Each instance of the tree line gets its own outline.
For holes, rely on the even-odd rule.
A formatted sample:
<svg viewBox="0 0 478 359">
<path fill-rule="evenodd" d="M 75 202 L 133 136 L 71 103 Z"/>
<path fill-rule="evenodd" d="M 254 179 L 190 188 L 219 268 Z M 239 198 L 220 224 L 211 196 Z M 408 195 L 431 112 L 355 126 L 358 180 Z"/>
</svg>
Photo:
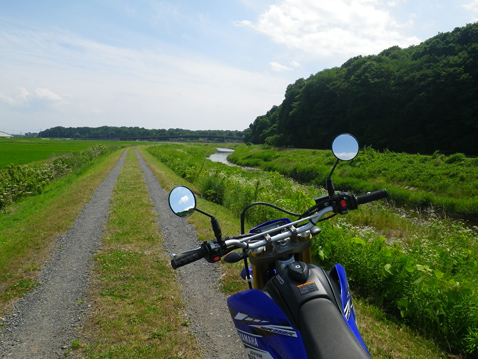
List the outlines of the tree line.
<svg viewBox="0 0 478 359">
<path fill-rule="evenodd" d="M 245 132 L 244 140 L 251 143 L 304 148 L 329 148 L 334 136 L 345 131 L 354 134 L 362 145 L 369 145 L 378 150 L 387 149 L 398 152 L 431 154 L 438 150 L 444 153 L 463 153 L 478 156 L 478 23 L 473 23 L 446 33 L 441 33 L 418 45 L 403 49 L 397 46 L 389 48 L 376 55 L 354 57 L 345 62 L 342 66 L 322 71 L 305 79 L 300 79 L 287 87 L 284 100 L 280 105 L 274 106 L 265 114 L 256 118 Z"/>
<path fill-rule="evenodd" d="M 196 130 L 174 129 L 148 129 L 137 127 L 115 127 L 109 126 L 95 127 L 72 127 L 66 128 L 61 126 L 57 126 L 40 132 L 39 137 L 61 138 L 84 139 L 114 139 L 130 137 L 152 137 L 175 136 L 197 135 L 206 136 L 224 136 L 242 138 L 243 136 L 243 131 L 231 130 Z"/>
</svg>

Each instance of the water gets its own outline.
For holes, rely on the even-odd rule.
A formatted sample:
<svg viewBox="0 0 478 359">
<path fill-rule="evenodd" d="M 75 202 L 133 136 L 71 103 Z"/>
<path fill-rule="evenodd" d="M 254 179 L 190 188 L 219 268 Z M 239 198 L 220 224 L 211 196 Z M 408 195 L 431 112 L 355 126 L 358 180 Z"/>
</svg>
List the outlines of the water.
<svg viewBox="0 0 478 359">
<path fill-rule="evenodd" d="M 214 162 L 220 162 L 231 166 L 235 166 L 233 164 L 227 160 L 227 158 L 234 150 L 226 148 L 216 148 L 217 152 L 209 157 L 207 158 Z"/>
</svg>

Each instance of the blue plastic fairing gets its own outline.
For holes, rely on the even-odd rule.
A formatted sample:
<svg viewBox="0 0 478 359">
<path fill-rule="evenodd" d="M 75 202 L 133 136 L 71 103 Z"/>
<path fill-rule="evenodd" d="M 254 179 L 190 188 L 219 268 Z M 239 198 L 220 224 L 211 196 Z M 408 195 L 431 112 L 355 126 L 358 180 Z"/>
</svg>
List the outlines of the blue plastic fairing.
<svg viewBox="0 0 478 359">
<path fill-rule="evenodd" d="M 341 294 L 340 292 L 341 298 L 343 315 L 346 322 L 364 349 L 369 353 L 367 348 L 360 334 L 356 321 L 356 316 L 354 308 L 351 294 L 349 289 L 349 285 L 344 267 L 340 264 L 336 264 L 334 267 L 338 275 L 340 286 Z"/>
<path fill-rule="evenodd" d="M 269 298 L 266 294 L 259 290 L 253 289 L 238 293 L 228 298 L 228 303 L 229 309 L 238 333 L 246 349 L 247 354 L 251 358 L 275 359 L 284 358 L 307 359 L 307 355 L 303 343 L 301 333 L 294 328 L 278 305 Z"/>
</svg>

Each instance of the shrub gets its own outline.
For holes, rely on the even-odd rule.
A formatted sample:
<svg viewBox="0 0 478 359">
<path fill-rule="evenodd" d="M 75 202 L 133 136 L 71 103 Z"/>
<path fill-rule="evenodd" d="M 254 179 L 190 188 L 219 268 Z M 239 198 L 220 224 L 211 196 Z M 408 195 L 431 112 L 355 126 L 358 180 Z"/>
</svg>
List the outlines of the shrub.
<svg viewBox="0 0 478 359">
<path fill-rule="evenodd" d="M 455 153 L 457 154 L 450 155 L 445 161 L 445 163 L 450 164 L 464 162 L 466 158 L 466 156 L 462 153 Z"/>
<path fill-rule="evenodd" d="M 224 177 L 222 177 L 217 173 L 213 173 L 209 175 L 201 178 L 199 186 L 201 190 L 203 197 L 207 200 L 222 205 L 224 201 L 225 191 L 226 186 Z"/>
<path fill-rule="evenodd" d="M 45 163 L 30 165 L 11 165 L 0 171 L 0 209 L 13 203 L 23 197 L 41 193 L 47 185 L 55 179 L 61 177 L 82 166 L 89 162 L 94 158 L 106 153 L 107 149 L 104 145 L 98 145 L 84 151 L 70 153 Z"/>
</svg>

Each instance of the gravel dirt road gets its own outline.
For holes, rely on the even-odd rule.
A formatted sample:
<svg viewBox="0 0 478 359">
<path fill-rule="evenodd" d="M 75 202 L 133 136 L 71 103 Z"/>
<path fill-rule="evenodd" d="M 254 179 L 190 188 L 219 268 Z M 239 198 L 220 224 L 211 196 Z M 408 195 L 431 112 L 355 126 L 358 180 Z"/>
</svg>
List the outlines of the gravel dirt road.
<svg viewBox="0 0 478 359">
<path fill-rule="evenodd" d="M 183 297 L 186 303 L 191 326 L 204 352 L 203 358 L 236 359 L 246 358 L 243 347 L 231 319 L 226 301 L 226 296 L 218 289 L 220 272 L 218 265 L 209 263 L 204 260 L 200 260 L 187 266 L 182 267 L 177 270 L 183 289 Z M 140 163 L 151 199 L 159 216 L 158 219 L 164 242 L 169 254 L 182 252 L 199 246 L 195 230 L 188 224 L 187 220 L 174 215 L 168 205 L 168 195 L 160 186 L 154 175 L 138 153 Z"/>
<path fill-rule="evenodd" d="M 98 189 L 90 203 L 84 207 L 73 226 L 64 237 L 58 239 L 56 249 L 37 280 L 42 284 L 29 293 L 15 305 L 14 311 L 3 320 L 3 328 L 0 333 L 0 358 L 65 358 L 68 354 L 72 341 L 79 337 L 78 328 L 87 315 L 88 302 L 86 301 L 91 267 L 91 258 L 100 247 L 103 229 L 108 217 L 110 201 L 115 184 L 125 160 L 126 150 L 118 163 Z M 214 359 L 245 358 L 242 345 L 231 321 L 226 302 L 226 297 L 218 288 L 219 267 L 202 261 L 193 264 L 178 270 L 179 279 L 183 287 L 183 296 L 186 306 L 189 321 L 203 351 L 202 359 Z M 183 219 L 177 217 L 170 211 L 166 194 L 141 156 L 137 154 L 151 198 L 158 214 L 158 224 L 161 229 L 166 249 L 170 253 L 180 252 L 198 246 L 196 231 Z"/>
<path fill-rule="evenodd" d="M 51 258 L 44 267 L 38 278 L 39 286 L 29 293 L 17 303 L 12 314 L 4 319 L 4 328 L 0 336 L 0 350 L 1 358 L 63 358 L 66 352 L 70 347 L 71 341 L 78 337 L 76 329 L 81 322 L 82 316 L 87 305 L 84 300 L 88 287 L 91 262 L 89 260 L 94 254 L 100 244 L 104 226 L 108 215 L 108 210 L 113 189 L 125 159 L 126 151 L 117 164 L 97 190 L 91 201 L 83 208 L 75 223 L 65 236 L 59 239 L 55 250 Z"/>
</svg>

